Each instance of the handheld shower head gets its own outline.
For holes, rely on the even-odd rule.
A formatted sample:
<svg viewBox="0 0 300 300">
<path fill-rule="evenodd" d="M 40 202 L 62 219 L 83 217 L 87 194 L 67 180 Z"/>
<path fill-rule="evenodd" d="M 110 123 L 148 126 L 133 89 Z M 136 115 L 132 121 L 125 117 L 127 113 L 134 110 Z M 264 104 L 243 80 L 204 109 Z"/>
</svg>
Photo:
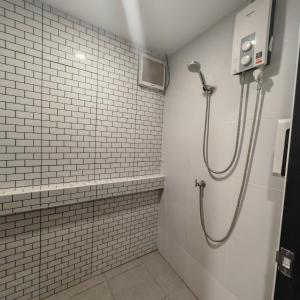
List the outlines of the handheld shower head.
<svg viewBox="0 0 300 300">
<path fill-rule="evenodd" d="M 189 63 L 187 67 L 190 72 L 196 73 L 200 73 L 201 67 L 200 63 L 196 61 L 193 61 Z"/>
<path fill-rule="evenodd" d="M 212 93 L 214 89 L 212 86 L 207 85 L 205 78 L 202 72 L 201 71 L 201 66 L 199 62 L 197 61 L 193 61 L 189 63 L 187 67 L 190 72 L 194 73 L 198 73 L 200 77 L 203 87 L 203 91 L 206 93 L 212 94 Z"/>
</svg>

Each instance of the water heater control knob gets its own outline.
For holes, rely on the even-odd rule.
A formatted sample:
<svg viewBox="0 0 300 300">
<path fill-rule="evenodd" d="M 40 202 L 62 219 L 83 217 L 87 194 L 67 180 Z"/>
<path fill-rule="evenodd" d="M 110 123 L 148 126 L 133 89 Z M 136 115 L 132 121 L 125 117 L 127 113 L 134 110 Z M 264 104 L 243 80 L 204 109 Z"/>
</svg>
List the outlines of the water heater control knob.
<svg viewBox="0 0 300 300">
<path fill-rule="evenodd" d="M 241 64 L 244 66 L 248 66 L 251 62 L 252 60 L 250 56 L 248 55 L 246 55 L 242 57 L 241 60 Z"/>
<path fill-rule="evenodd" d="M 249 51 L 252 47 L 252 45 L 251 41 L 245 41 L 242 45 L 242 51 L 245 52 Z"/>
</svg>

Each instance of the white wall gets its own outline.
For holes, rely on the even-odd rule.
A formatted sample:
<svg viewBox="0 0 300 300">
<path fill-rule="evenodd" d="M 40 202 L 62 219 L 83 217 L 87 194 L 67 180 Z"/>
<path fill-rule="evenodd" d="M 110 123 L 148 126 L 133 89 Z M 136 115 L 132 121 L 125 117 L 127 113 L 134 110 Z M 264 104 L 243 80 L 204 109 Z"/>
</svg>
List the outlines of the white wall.
<svg viewBox="0 0 300 300">
<path fill-rule="evenodd" d="M 197 60 L 201 63 L 208 82 L 218 87 L 212 101 L 211 154 L 211 162 L 216 168 L 220 168 L 228 162 L 232 154 L 234 142 L 238 109 L 240 86 L 238 78 L 230 75 L 231 54 L 234 20 L 234 14 L 227 17 L 218 24 L 197 38 L 171 57 L 171 83 L 165 99 L 163 148 L 163 171 L 167 177 L 166 186 L 161 204 L 159 235 L 159 248 L 161 252 L 201 300 L 266 300 L 271 299 L 274 268 L 274 258 L 278 240 L 282 202 L 283 179 L 271 175 L 276 122 L 280 118 L 290 117 L 293 94 L 300 9 L 300 0 L 279 1 L 276 14 L 274 48 L 271 66 L 266 69 L 266 92 L 260 130 L 252 170 L 243 208 L 236 229 L 228 242 L 218 249 L 208 248 L 202 233 L 199 218 L 198 191 L 194 186 L 194 178 L 204 179 L 208 182 L 205 199 L 208 230 L 216 236 L 221 236 L 229 226 L 241 181 L 241 174 L 245 159 L 245 153 L 253 111 L 255 98 L 255 84 L 251 82 L 249 100 L 249 114 L 245 144 L 239 166 L 231 178 L 224 182 L 215 182 L 209 176 L 203 163 L 202 148 L 205 101 L 201 91 L 201 85 L 198 77 L 186 70 L 187 63 L 192 60 Z"/>
</svg>

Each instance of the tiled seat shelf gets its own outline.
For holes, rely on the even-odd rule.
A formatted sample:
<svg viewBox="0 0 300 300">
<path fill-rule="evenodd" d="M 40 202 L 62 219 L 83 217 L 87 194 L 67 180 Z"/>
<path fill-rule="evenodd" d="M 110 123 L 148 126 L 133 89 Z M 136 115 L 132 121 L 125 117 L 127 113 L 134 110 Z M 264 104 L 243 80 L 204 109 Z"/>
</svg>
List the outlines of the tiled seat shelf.
<svg viewBox="0 0 300 300">
<path fill-rule="evenodd" d="M 5 189 L 0 191 L 0 215 L 6 215 L 34 210 L 60 206 L 96 200 L 148 191 L 162 189 L 164 186 L 164 176 L 160 174 L 142 176 L 118 178 L 70 183 L 55 184 L 47 185 L 26 187 L 13 189 Z"/>
</svg>

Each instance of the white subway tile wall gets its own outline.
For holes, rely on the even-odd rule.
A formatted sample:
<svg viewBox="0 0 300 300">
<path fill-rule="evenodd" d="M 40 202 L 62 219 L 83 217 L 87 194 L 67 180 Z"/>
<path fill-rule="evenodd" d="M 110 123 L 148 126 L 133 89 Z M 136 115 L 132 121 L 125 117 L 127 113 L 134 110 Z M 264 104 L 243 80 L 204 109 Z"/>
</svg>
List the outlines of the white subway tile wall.
<svg viewBox="0 0 300 300">
<path fill-rule="evenodd" d="M 0 186 L 2 188 L 40 184 L 41 164 L 41 110 L 42 68 L 42 17 L 40 8 L 31 4 L 20 1 L 4 1 L 0 0 L 0 64 L 1 75 L 0 88 L 1 105 L 0 120 L 1 124 L 0 141 L 1 152 L 0 159 L 1 163 Z"/>
<path fill-rule="evenodd" d="M 0 0 L 0 188 L 4 193 L 0 198 L 1 213 L 0 222 L 0 298 L 5 300 L 18 299 L 41 299 L 74 285 L 84 280 L 156 249 L 158 209 L 163 178 L 151 178 L 139 183 L 115 183 L 102 189 L 97 187 L 97 180 L 153 175 L 160 173 L 163 107 L 163 98 L 160 93 L 137 87 L 138 57 L 139 51 L 144 51 L 125 40 L 85 23 L 35 0 Z M 61 184 L 77 183 L 88 182 L 86 187 L 62 188 Z M 30 191 L 20 193 L 19 188 L 26 188 Z M 37 191 L 46 186 L 50 191 Z"/>
<path fill-rule="evenodd" d="M 148 192 L 64 206 L 25 213 L 14 214 L 0 217 L 0 299 L 6 300 L 11 299 L 43 299 L 60 291 L 77 284 L 91 277 L 120 265 L 152 251 L 156 250 L 160 190 Z"/>
<path fill-rule="evenodd" d="M 0 217 L 0 263 L 1 267 L 0 274 L 0 299 L 6 300 L 11 299 L 39 299 L 40 267 L 40 237 L 40 211 L 33 212 L 23 213 L 11 215 L 4 217 Z"/>
<path fill-rule="evenodd" d="M 143 175 L 159 173 L 161 156 L 162 122 L 163 101 L 160 93 L 138 87 L 137 80 L 139 49 L 130 43 L 100 29 L 93 27 L 37 1 L 26 1 L 0 0 L 0 56 L 1 70 L 0 91 L 1 99 L 0 116 L 1 134 L 0 139 L 1 163 L 0 188 L 9 188 L 38 185 Z"/>
</svg>

